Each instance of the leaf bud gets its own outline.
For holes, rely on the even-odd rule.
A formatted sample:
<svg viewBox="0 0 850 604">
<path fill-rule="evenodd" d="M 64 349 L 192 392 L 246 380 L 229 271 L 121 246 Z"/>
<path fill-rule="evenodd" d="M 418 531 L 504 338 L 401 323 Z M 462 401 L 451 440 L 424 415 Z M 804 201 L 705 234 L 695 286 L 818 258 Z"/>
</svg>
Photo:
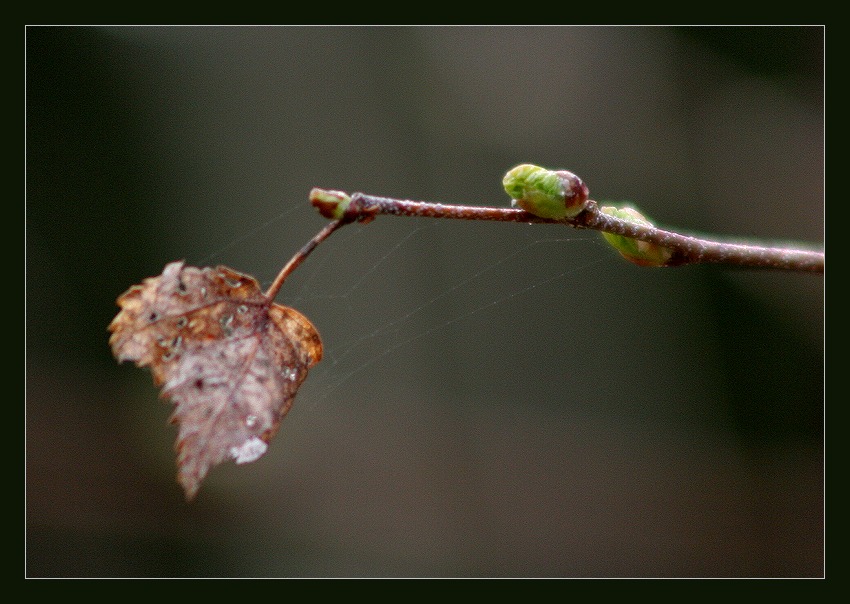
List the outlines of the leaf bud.
<svg viewBox="0 0 850 604">
<path fill-rule="evenodd" d="M 611 245 L 626 259 L 641 266 L 666 266 L 673 255 L 673 251 L 660 245 L 602 231 L 603 238 Z M 600 212 L 604 213 L 619 219 L 645 226 L 655 226 L 646 217 L 633 207 L 627 206 L 620 208 L 609 206 L 600 207 Z"/>
<path fill-rule="evenodd" d="M 310 200 L 313 206 L 317 208 L 321 215 L 329 219 L 341 220 L 344 216 L 352 199 L 347 194 L 341 191 L 329 190 L 318 188 L 313 188 L 310 193 Z"/>
<path fill-rule="evenodd" d="M 513 204 L 538 217 L 550 219 L 573 218 L 585 209 L 588 201 L 589 191 L 583 180 L 571 172 L 564 170 L 553 171 L 530 164 L 523 164 L 515 167 L 506 173 L 503 179 L 503 185 Z"/>
</svg>

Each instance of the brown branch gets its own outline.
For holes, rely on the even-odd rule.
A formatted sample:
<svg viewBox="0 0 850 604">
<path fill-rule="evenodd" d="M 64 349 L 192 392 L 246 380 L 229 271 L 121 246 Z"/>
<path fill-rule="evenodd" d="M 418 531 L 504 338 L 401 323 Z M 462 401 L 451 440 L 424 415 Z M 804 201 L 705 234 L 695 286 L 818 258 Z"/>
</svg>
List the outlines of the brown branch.
<svg viewBox="0 0 850 604">
<path fill-rule="evenodd" d="M 601 212 L 596 202 L 588 200 L 585 209 L 575 217 L 559 219 L 542 218 L 518 208 L 485 207 L 441 204 L 388 198 L 358 193 L 349 196 L 343 192 L 314 189 L 311 193 L 311 202 L 327 218 L 344 218 L 346 222 L 355 221 L 367 222 L 382 214 L 400 216 L 568 225 L 577 228 L 597 230 L 651 243 L 668 249 L 673 253 L 663 266 L 677 266 L 686 264 L 713 263 L 819 273 L 824 273 L 825 252 L 800 246 L 747 245 L 693 237 L 623 219 Z"/>
</svg>

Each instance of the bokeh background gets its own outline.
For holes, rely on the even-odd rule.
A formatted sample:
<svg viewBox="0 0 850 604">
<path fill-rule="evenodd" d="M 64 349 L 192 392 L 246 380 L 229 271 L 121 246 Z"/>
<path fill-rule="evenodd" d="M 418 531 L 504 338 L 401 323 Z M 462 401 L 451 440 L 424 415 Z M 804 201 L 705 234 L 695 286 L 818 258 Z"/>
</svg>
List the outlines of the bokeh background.
<svg viewBox="0 0 850 604">
<path fill-rule="evenodd" d="M 507 205 L 500 176 L 518 162 L 570 169 L 584 178 L 596 200 L 633 201 L 662 226 L 748 237 L 824 241 L 823 28 L 504 27 L 28 27 L 26 31 L 26 575 L 32 577 L 817 577 L 823 572 L 823 279 L 818 276 L 706 266 L 651 271 L 624 262 L 594 234 L 555 226 L 446 222 L 386 217 L 345 228 L 321 246 L 289 280 L 278 299 L 308 315 L 323 336 L 326 357 L 309 375 L 269 452 L 255 464 L 214 468 L 193 505 L 187 505 L 174 479 L 173 429 L 148 372 L 114 362 L 106 341 L 117 295 L 174 260 L 231 266 L 269 284 L 282 264 L 325 223 L 306 201 L 312 186 L 450 203 Z"/>
</svg>

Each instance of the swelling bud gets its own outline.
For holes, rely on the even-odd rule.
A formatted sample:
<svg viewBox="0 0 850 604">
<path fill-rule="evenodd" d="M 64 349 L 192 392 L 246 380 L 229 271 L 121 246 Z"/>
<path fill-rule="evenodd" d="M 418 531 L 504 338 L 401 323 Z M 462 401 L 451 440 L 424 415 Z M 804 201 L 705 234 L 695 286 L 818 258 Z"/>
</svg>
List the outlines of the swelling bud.
<svg viewBox="0 0 850 604">
<path fill-rule="evenodd" d="M 556 219 L 574 218 L 586 208 L 589 194 L 588 188 L 578 176 L 566 170 L 554 171 L 530 164 L 523 164 L 515 167 L 506 173 L 503 179 L 503 185 L 507 193 L 512 199 L 512 205 L 518 206 L 524 210 L 541 218 Z"/>
</svg>

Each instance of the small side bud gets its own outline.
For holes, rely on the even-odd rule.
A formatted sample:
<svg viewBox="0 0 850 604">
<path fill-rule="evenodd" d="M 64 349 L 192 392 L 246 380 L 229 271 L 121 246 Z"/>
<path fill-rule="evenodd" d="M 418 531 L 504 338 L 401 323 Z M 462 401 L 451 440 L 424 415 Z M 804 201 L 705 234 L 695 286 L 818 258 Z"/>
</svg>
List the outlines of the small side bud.
<svg viewBox="0 0 850 604">
<path fill-rule="evenodd" d="M 341 220 L 344 216 L 352 199 L 347 194 L 341 191 L 329 190 L 318 188 L 313 188 L 310 193 L 310 201 L 318 210 L 323 217 L 330 219 Z"/>
<path fill-rule="evenodd" d="M 513 199 L 512 204 L 517 205 L 528 212 L 542 218 L 553 219 L 573 218 L 586 208 L 589 194 L 588 188 L 578 176 L 566 170 L 553 171 L 530 164 L 523 164 L 515 167 L 506 173 L 503 179 L 503 185 L 507 194 Z"/>
<path fill-rule="evenodd" d="M 641 266 L 666 266 L 673 255 L 672 250 L 653 243 L 646 242 L 602 231 L 603 238 L 611 245 L 626 259 Z M 621 208 L 610 206 L 599 207 L 601 212 L 617 218 L 645 226 L 654 226 L 646 217 L 633 207 L 626 206 Z"/>
</svg>

